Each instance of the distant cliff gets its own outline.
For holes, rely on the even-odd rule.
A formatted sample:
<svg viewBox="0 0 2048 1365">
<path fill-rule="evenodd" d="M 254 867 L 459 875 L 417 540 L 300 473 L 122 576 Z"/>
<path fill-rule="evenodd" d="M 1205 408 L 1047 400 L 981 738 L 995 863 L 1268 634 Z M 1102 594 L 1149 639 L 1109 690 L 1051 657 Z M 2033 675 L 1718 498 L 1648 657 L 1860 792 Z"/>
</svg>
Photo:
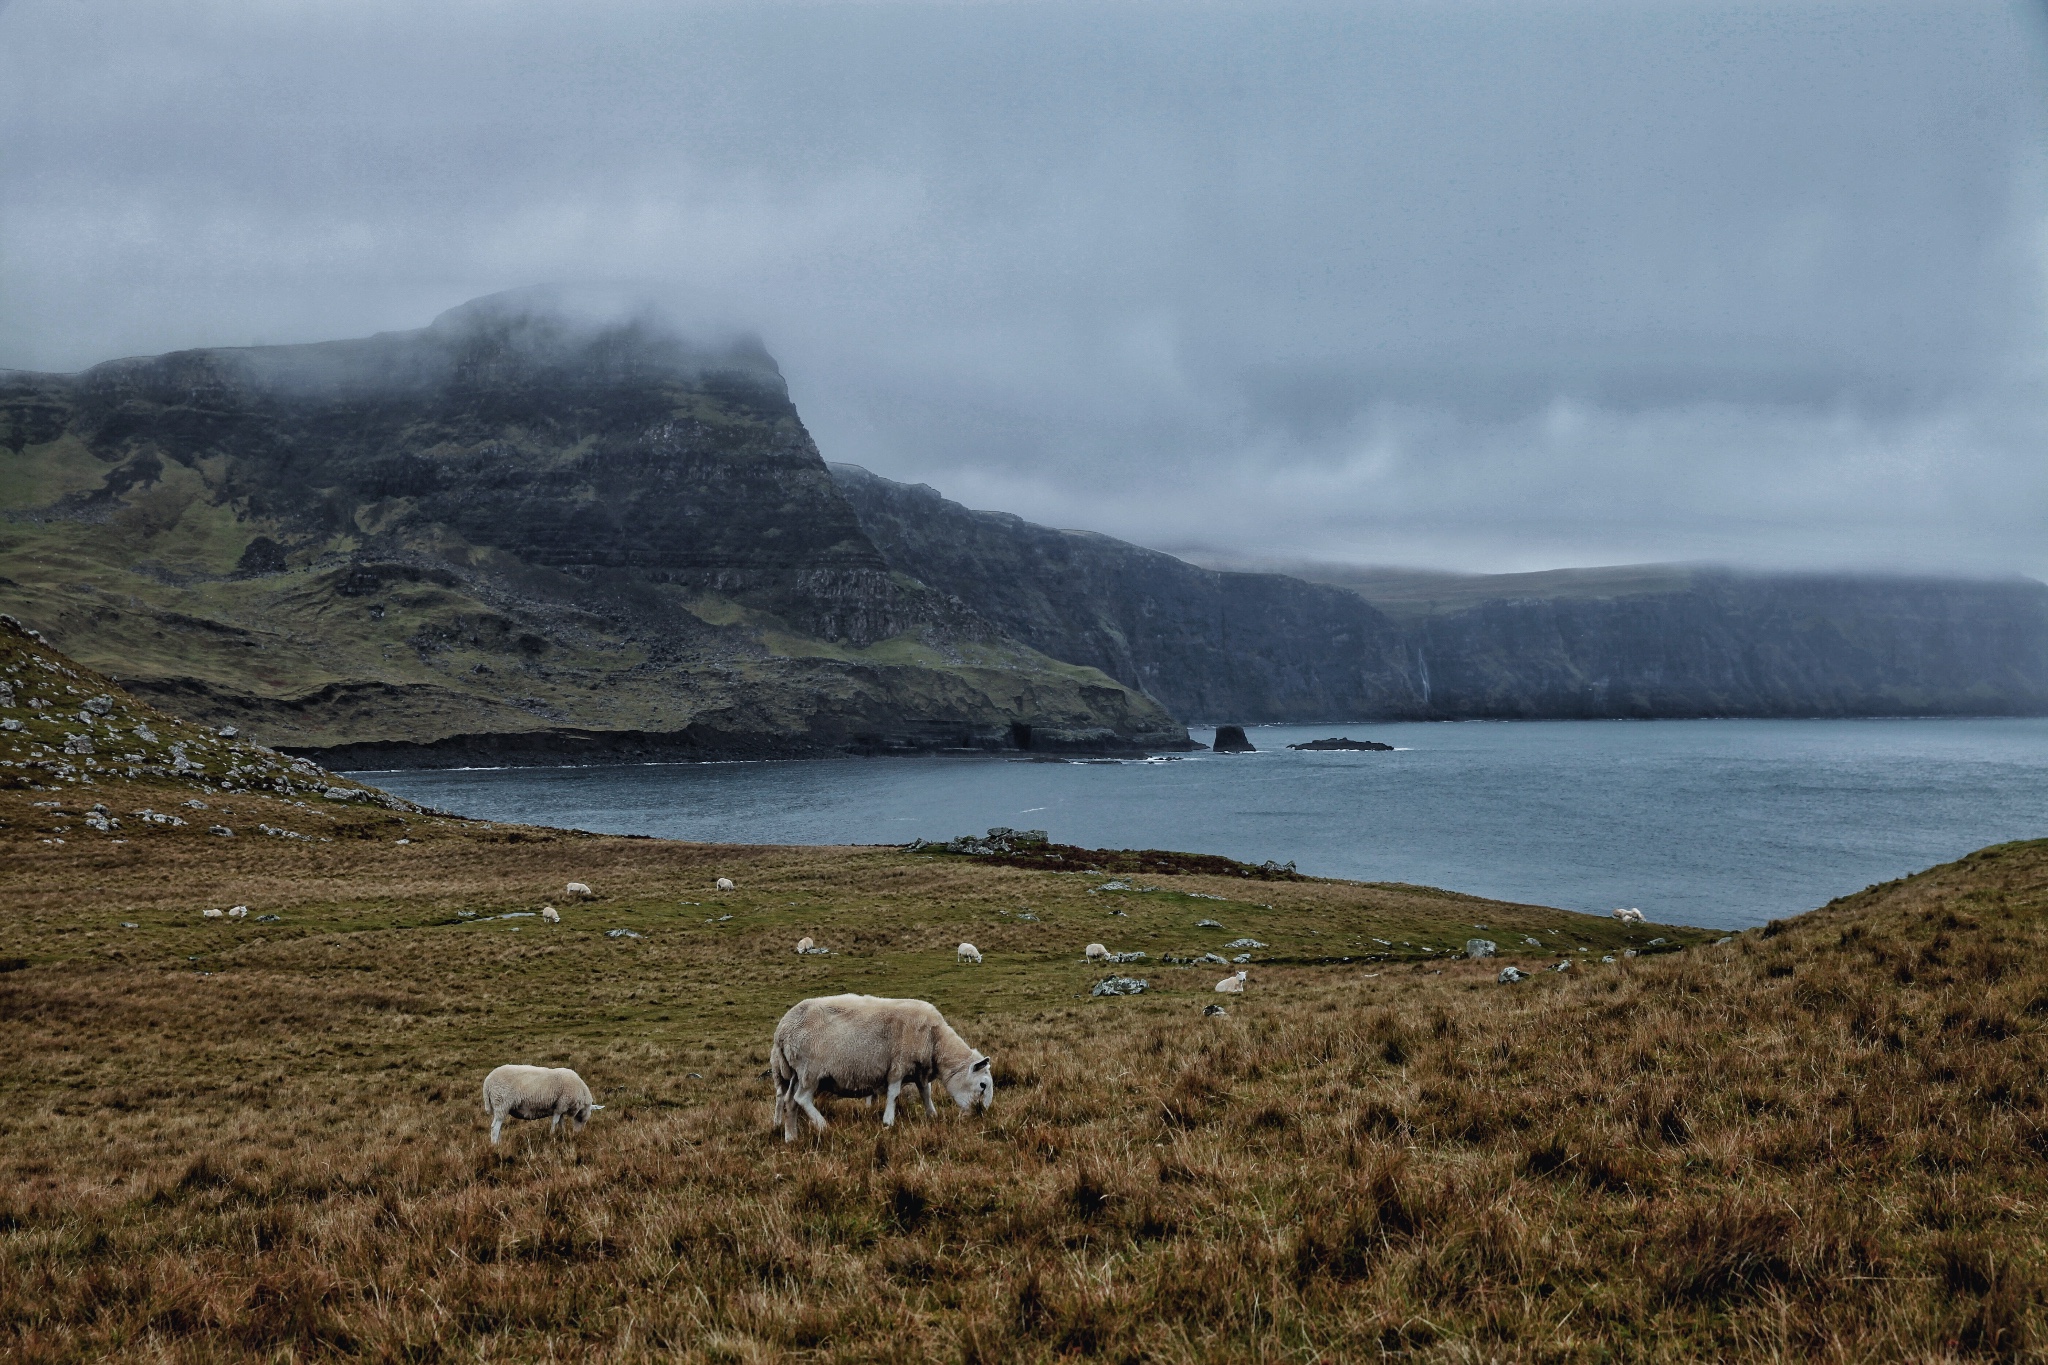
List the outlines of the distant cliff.
<svg viewBox="0 0 2048 1365">
<path fill-rule="evenodd" d="M 312 345 L 197 351 L 106 363 L 76 376 L 0 372 L 0 601 L 71 653 L 171 709 L 343 762 L 557 761 L 565 757 L 762 755 L 939 748 L 1141 748 L 1186 745 L 1185 733 L 1155 702 L 1101 674 L 1031 650 L 952 598 L 893 570 L 862 530 L 800 421 L 773 360 L 750 338 L 692 338 L 642 315 L 589 320 L 542 290 L 466 304 L 418 331 Z"/>
<path fill-rule="evenodd" d="M 1291 564 L 1289 573 L 1202 567 L 1102 536 L 1043 528 L 1005 514 L 967 510 L 926 487 L 898 484 L 849 465 L 830 466 L 865 529 L 891 566 L 953 596 L 1005 632 L 1051 655 L 1089 664 L 1151 695 L 1185 721 L 1250 723 L 1375 718 L 1575 718 L 1685 716 L 1817 716 L 2048 713 L 2048 586 L 2030 582 L 1805 574 L 1760 574 L 1666 566 L 1483 577 Z"/>
</svg>

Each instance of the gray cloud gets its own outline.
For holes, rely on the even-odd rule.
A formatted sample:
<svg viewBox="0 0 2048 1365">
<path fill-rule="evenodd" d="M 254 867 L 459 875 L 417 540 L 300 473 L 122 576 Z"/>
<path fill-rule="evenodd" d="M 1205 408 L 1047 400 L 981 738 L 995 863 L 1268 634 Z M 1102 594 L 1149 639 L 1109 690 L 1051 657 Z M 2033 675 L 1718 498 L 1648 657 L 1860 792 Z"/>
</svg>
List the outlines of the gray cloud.
<svg viewBox="0 0 2048 1365">
<path fill-rule="evenodd" d="M 2048 572 L 2048 127 L 2048 49 L 2038 8 L 1988 4 L 1429 4 L 1317 6 L 381 3 L 316 8 L 263 0 L 129 6 L 106 0 L 22 0 L 0 18 L 0 364 L 53 369 L 180 346 L 317 339 L 419 325 L 465 298 L 538 281 L 651 284 L 690 311 L 761 332 L 826 452 L 967 500 L 1170 547 L 1500 570 L 1650 558 Z"/>
</svg>

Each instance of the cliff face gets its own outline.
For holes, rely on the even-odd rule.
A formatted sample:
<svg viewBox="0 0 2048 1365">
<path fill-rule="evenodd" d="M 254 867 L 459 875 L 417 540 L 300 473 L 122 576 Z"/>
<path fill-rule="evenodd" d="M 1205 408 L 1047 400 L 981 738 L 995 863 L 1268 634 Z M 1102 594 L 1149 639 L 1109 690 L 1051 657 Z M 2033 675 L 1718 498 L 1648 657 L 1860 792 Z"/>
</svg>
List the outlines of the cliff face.
<svg viewBox="0 0 2048 1365">
<path fill-rule="evenodd" d="M 773 360 L 751 339 L 693 340 L 645 319 L 587 323 L 533 293 L 479 300 L 419 331 L 305 346 L 199 351 L 110 363 L 78 375 L 0 374 L 0 598 L 70 652 L 190 715 L 245 725 L 271 742 L 397 762 L 619 754 L 787 753 L 961 747 L 1172 747 L 1186 735 L 1156 704 L 1097 673 L 1033 652 L 957 602 L 890 568 L 859 525 L 798 418 Z"/>
<path fill-rule="evenodd" d="M 1744 573 L 1658 566 L 1483 577 L 1296 566 L 1292 574 L 1210 570 L 1098 535 L 1049 530 L 1003 514 L 968 511 L 926 487 L 897 484 L 851 466 L 831 466 L 873 541 L 893 566 L 955 596 L 1004 631 L 1056 656 L 1082 661 L 1150 694 L 1187 721 L 1254 723 L 1348 719 L 1975 714 L 2048 714 L 2048 588 L 2038 583 Z"/>
<path fill-rule="evenodd" d="M 1100 535 L 1047 529 L 1008 514 L 967 510 L 925 486 L 896 483 L 849 464 L 830 466 L 868 534 L 893 568 L 954 596 L 1005 633 L 1048 655 L 1091 666 L 1155 698 L 1176 716 L 1192 719 L 1258 721 L 1427 714 L 1418 672 L 1402 633 L 1388 617 L 1352 592 L 1279 574 L 1219 572 Z"/>
</svg>

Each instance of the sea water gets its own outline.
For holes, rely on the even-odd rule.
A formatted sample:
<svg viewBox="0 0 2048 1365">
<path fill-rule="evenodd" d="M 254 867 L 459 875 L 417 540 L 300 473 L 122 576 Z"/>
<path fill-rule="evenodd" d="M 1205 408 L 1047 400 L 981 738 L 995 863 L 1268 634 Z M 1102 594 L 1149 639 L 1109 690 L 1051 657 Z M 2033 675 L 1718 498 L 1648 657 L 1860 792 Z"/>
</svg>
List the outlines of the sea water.
<svg viewBox="0 0 2048 1365">
<path fill-rule="evenodd" d="M 1251 727 L 1254 755 L 1191 754 L 1177 760 L 1049 763 L 1002 757 L 939 757 L 383 772 L 363 776 L 410 799 L 474 817 L 679 839 L 739 843 L 903 843 L 1007 827 L 1045 829 L 1055 841 L 1094 847 L 1176 849 L 1295 864 L 1306 874 L 1437 886 L 1491 897 L 1598 912 L 1631 905 L 1655 921 L 1731 927 L 1757 924 L 2003 840 L 2048 836 L 2048 719 L 1737 720 L 1352 724 Z M 1336 735 L 1393 743 L 1395 752 L 1293 752 L 1286 744 Z"/>
</svg>

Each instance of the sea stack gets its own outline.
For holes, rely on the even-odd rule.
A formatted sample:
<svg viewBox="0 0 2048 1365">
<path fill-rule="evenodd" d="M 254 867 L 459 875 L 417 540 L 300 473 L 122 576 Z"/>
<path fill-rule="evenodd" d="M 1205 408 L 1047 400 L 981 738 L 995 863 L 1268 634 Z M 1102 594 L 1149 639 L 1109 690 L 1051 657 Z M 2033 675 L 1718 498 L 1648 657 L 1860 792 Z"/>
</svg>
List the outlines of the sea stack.
<svg viewBox="0 0 2048 1365">
<path fill-rule="evenodd" d="M 1218 725 L 1212 746 L 1216 753 L 1248 753 L 1257 751 L 1248 739 L 1243 727 L 1235 725 Z"/>
</svg>

